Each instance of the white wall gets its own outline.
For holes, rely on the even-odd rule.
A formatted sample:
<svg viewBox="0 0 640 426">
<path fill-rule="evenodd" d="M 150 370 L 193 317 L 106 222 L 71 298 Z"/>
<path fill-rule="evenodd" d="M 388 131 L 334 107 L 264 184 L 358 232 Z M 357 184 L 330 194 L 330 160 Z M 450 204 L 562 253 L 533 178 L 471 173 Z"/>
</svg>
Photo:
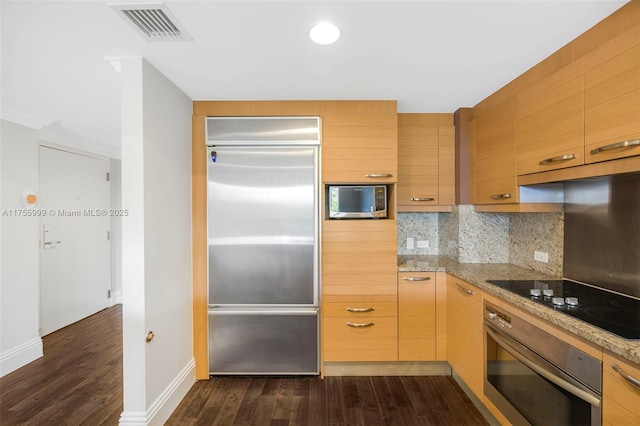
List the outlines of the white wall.
<svg viewBox="0 0 640 426">
<path fill-rule="evenodd" d="M 195 364 L 193 358 L 191 252 L 191 125 L 192 101 L 143 58 L 123 58 L 122 64 L 122 206 L 131 212 L 122 222 L 123 258 L 124 406 L 120 425 L 162 424 L 168 417 L 195 381 Z M 145 338 L 148 331 L 153 331 L 155 339 L 146 344 Z"/>
<path fill-rule="evenodd" d="M 111 304 L 117 304 L 122 303 L 122 217 L 118 215 L 111 216 L 111 273 L 112 281 L 111 288 L 112 292 L 111 297 Z M 111 209 L 118 210 L 122 209 L 121 174 L 121 161 L 116 159 L 110 159 L 110 205 Z"/>
<path fill-rule="evenodd" d="M 31 190 L 38 194 L 38 148 L 37 131 L 5 120 L 0 120 L 0 193 L 2 214 L 0 224 L 0 307 L 0 376 L 4 376 L 14 370 L 42 356 L 42 341 L 40 337 L 39 272 L 39 217 L 12 216 L 11 210 L 24 208 L 23 199 L 25 191 Z"/>
</svg>

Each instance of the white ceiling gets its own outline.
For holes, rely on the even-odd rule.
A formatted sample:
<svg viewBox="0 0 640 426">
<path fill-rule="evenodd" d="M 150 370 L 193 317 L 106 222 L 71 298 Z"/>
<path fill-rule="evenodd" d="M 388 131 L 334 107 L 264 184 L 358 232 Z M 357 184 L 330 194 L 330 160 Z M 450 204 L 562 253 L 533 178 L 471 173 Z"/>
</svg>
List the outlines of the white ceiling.
<svg viewBox="0 0 640 426">
<path fill-rule="evenodd" d="M 40 129 L 40 137 L 119 157 L 120 98 L 119 75 L 104 57 L 143 56 L 194 100 L 395 99 L 401 112 L 452 112 L 462 106 L 472 106 L 622 6 L 625 0 L 486 1 L 482 0 L 455 1 L 302 1 L 198 1 L 176 0 L 163 2 L 193 37 L 193 42 L 147 42 L 103 1 L 21 1 L 1 0 L 1 117 Z M 306 36 L 311 26 L 320 20 L 330 20 L 340 27 L 343 37 L 333 46 L 315 46 Z"/>
</svg>

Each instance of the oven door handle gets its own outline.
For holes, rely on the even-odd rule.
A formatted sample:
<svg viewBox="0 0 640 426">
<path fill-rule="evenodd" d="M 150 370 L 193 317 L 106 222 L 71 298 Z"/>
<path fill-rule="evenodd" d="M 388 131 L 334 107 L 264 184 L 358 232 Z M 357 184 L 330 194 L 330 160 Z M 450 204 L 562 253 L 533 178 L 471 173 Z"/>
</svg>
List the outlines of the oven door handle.
<svg viewBox="0 0 640 426">
<path fill-rule="evenodd" d="M 500 345 L 519 361 L 546 379 L 595 407 L 600 408 L 600 399 L 592 395 L 584 390 L 561 378 L 530 360 L 525 356 L 509 342 L 500 336 L 491 327 L 485 327 L 486 332 Z"/>
</svg>

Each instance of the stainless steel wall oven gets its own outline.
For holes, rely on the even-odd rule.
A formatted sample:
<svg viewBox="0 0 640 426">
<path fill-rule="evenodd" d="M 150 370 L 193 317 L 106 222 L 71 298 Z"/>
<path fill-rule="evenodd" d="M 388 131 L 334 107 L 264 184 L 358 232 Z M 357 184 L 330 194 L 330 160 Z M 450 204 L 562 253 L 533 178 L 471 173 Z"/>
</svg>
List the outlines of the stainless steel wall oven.
<svg viewBox="0 0 640 426">
<path fill-rule="evenodd" d="M 570 425 L 601 426 L 602 362 L 503 309 L 485 301 L 484 310 L 484 326 L 486 358 L 484 388 L 485 396 L 515 425 Z"/>
</svg>

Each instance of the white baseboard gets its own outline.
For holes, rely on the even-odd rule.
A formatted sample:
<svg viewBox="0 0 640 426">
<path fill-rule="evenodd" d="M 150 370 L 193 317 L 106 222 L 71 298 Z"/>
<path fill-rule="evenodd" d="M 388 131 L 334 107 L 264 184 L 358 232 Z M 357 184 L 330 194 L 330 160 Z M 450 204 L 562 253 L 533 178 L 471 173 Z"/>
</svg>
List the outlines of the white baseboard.
<svg viewBox="0 0 640 426">
<path fill-rule="evenodd" d="M 0 355 L 0 377 L 4 376 L 33 361 L 43 356 L 43 346 L 42 339 L 38 337 L 1 354 Z"/>
<path fill-rule="evenodd" d="M 123 303 L 123 298 L 122 291 L 120 290 L 116 290 L 111 293 L 111 296 L 109 300 L 110 301 L 110 305 L 108 306 L 112 306 Z"/>
<path fill-rule="evenodd" d="M 195 382 L 195 360 L 191 359 L 189 362 L 167 387 L 148 409 L 146 413 L 138 412 L 122 412 L 119 423 L 120 426 L 134 426 L 163 425 L 177 407 Z"/>
</svg>

